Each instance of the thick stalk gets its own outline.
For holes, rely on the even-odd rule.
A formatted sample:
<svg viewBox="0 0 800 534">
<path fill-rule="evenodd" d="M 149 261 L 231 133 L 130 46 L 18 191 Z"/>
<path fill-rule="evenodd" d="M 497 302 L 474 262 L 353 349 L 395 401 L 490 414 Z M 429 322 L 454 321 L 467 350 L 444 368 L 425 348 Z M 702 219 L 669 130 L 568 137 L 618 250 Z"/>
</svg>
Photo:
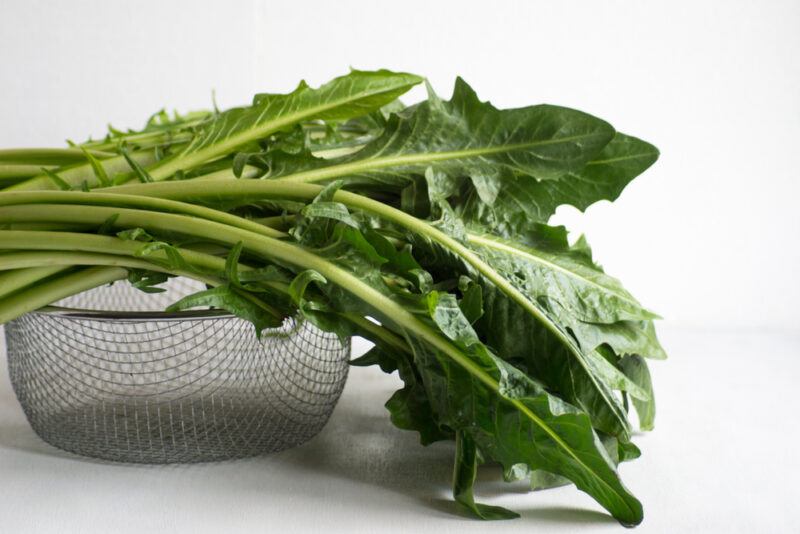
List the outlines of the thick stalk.
<svg viewBox="0 0 800 534">
<path fill-rule="evenodd" d="M 29 178 L 25 176 L 21 177 L 17 176 L 0 176 L 0 191 L 7 187 L 23 182 Z"/>
<path fill-rule="evenodd" d="M 169 259 L 163 250 L 154 251 L 146 256 L 136 256 L 147 243 L 135 241 L 128 241 L 116 237 L 67 232 L 29 231 L 10 231 L 0 230 L 0 250 L 51 251 L 63 253 L 71 252 L 133 257 L 149 263 L 159 263 L 163 266 Z M 179 253 L 196 275 L 212 276 L 225 270 L 225 260 L 211 255 L 184 248 L 176 248 Z M 0 255 L 0 270 L 6 270 L 20 268 L 15 262 L 21 262 L 23 257 L 7 253 Z M 42 255 L 40 265 L 69 265 L 64 259 L 53 254 L 52 263 L 47 263 L 46 255 Z M 72 265 L 80 265 L 80 257 L 74 256 Z"/>
<path fill-rule="evenodd" d="M 163 251 L 156 251 L 144 257 L 135 257 L 144 244 L 111 237 L 64 232 L 10 231 L 0 231 L 0 249 L 19 251 L 0 254 L 0 298 L 19 291 L 29 290 L 54 274 L 73 266 L 104 266 L 112 271 L 117 267 L 144 269 L 193 278 L 207 284 L 216 285 L 221 282 L 217 274 L 224 271 L 225 261 L 217 257 L 186 249 L 177 249 L 190 269 L 185 270 L 166 267 L 168 258 Z M 7 318 L 35 309 L 37 301 L 32 303 L 33 308 L 15 308 L 5 300 L 0 300 L 0 314 Z M 25 300 L 20 298 L 19 302 L 24 304 Z M 99 271 L 95 269 L 96 276 Z"/>
<path fill-rule="evenodd" d="M 65 271 L 68 267 L 60 266 L 45 266 L 43 267 L 35 267 L 25 268 L 0 272 L 0 299 L 13 292 L 19 289 L 40 281 L 53 275 L 60 272 Z"/>
<path fill-rule="evenodd" d="M 276 230 L 285 231 L 293 225 L 296 218 L 295 215 L 289 214 L 285 214 L 281 215 L 255 218 L 251 219 L 257 223 L 271 228 Z"/>
<path fill-rule="evenodd" d="M 140 268 L 162 272 L 180 276 L 187 276 L 213 286 L 223 283 L 220 279 L 201 276 L 196 273 L 169 269 L 134 258 L 110 255 L 62 253 L 56 254 L 65 265 L 74 262 L 83 266 L 95 265 L 103 267 L 86 267 L 78 271 L 53 278 L 40 285 L 23 288 L 0 303 L 0 323 L 6 322 L 25 313 L 39 309 L 48 298 L 60 299 L 70 295 L 57 296 L 55 291 L 50 294 L 42 293 L 41 287 L 56 287 L 60 290 L 63 284 L 70 288 L 69 281 L 80 278 L 85 274 L 87 278 L 87 284 L 79 287 L 79 292 L 103 285 L 119 273 L 119 267 L 124 268 L 126 274 L 130 268 Z M 279 320 L 285 316 L 253 295 L 245 294 L 243 296 Z M 42 253 L 27 253 L 28 257 L 31 256 Z M 52 263 L 52 261 L 43 259 L 43 263 Z M 32 257 L 26 263 L 34 263 Z"/>
<path fill-rule="evenodd" d="M 33 251 L 17 252 L 0 254 L 0 270 L 9 270 L 35 268 L 82 266 L 94 266 L 123 267 L 127 269 L 143 269 L 192 278 L 210 284 L 219 283 L 219 279 L 205 274 L 198 270 L 188 270 L 168 267 L 161 263 L 131 256 L 88 252 L 62 251 L 49 252 Z"/>
<path fill-rule="evenodd" d="M 15 182 L 41 174 L 44 167 L 51 171 L 55 166 L 28 165 L 18 164 L 8 164 L 0 163 L 0 189 L 7 183 L 10 185 Z"/>
<path fill-rule="evenodd" d="M 120 267 L 93 267 L 49 279 L 27 290 L 17 292 L 3 299 L 0 308 L 0 325 L 16 318 L 25 313 L 35 310 L 59 300 L 73 295 L 127 277 L 128 270 Z"/>
<path fill-rule="evenodd" d="M 85 182 L 89 188 L 99 185 L 98 179 L 89 163 L 84 163 L 64 170 L 58 173 L 59 177 L 71 186 L 78 188 Z M 8 187 L 3 191 L 22 191 L 57 190 L 58 186 L 44 173 L 37 176 Z M 104 168 L 109 177 L 113 178 L 117 174 L 128 174 L 131 170 L 130 166 L 123 156 L 116 156 L 99 161 L 100 165 Z M 155 152 L 151 150 L 130 152 L 130 157 L 143 166 L 151 165 L 157 161 Z"/>
<path fill-rule="evenodd" d="M 86 162 L 86 156 L 82 150 L 75 148 L 13 148 L 11 149 L 0 149 L 0 163 L 30 165 L 39 167 L 52 165 L 59 166 Z M 98 159 L 106 159 L 115 156 L 116 154 L 93 149 L 88 151 Z"/>
<path fill-rule="evenodd" d="M 152 197 L 108 193 L 104 191 L 124 191 L 126 188 L 107 188 L 101 193 L 87 193 L 75 191 L 64 191 L 0 192 L 0 206 L 35 204 L 43 202 L 73 204 L 138 208 L 171 213 L 179 213 L 209 220 L 237 227 L 272 237 L 285 237 L 286 234 L 260 224 L 225 212 L 187 203 Z M 22 222 L 18 220 L 9 222 Z"/>
<path fill-rule="evenodd" d="M 24 233 L 0 232 L 0 248 L 11 249 L 22 248 L 35 250 L 0 254 L 0 270 L 7 270 L 11 273 L 22 273 L 16 278 L 8 279 L 2 289 L 3 295 L 19 291 L 31 291 L 31 281 L 39 281 L 47 276 L 35 277 L 36 271 L 57 268 L 56 272 L 70 266 L 105 266 L 111 273 L 116 267 L 150 270 L 194 279 L 212 286 L 220 285 L 224 280 L 214 275 L 210 275 L 203 272 L 222 273 L 225 268 L 225 260 L 191 250 L 177 249 L 190 268 L 189 270 L 165 266 L 167 255 L 159 251 L 142 258 L 134 256 L 141 245 L 109 237 L 55 232 L 30 232 Z M 23 297 L 10 301 L 0 301 L 0 316 L 7 320 L 15 314 L 19 314 L 36 309 L 39 300 L 31 300 L 29 306 Z M 278 319 L 284 317 L 276 309 L 250 294 L 244 296 Z M 241 271 L 250 270 L 248 266 L 240 265 Z M 107 253 L 93 252 L 100 249 Z M 94 270 L 96 274 L 102 278 L 98 271 Z"/>
</svg>

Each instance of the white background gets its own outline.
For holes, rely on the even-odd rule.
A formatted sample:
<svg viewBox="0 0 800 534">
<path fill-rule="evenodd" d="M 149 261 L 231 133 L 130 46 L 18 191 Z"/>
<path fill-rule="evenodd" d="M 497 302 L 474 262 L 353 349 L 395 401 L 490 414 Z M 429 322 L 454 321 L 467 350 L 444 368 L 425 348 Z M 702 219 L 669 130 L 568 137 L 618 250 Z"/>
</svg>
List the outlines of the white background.
<svg viewBox="0 0 800 534">
<path fill-rule="evenodd" d="M 350 67 L 404 70 L 426 75 L 438 91 L 448 97 L 456 74 L 466 78 L 483 98 L 507 107 L 544 102 L 576 107 L 604 118 L 620 130 L 648 139 L 662 150 L 662 159 L 627 190 L 616 204 L 598 203 L 583 217 L 566 208 L 558 217 L 576 232 L 585 230 L 600 262 L 646 304 L 675 323 L 711 326 L 798 328 L 794 310 L 800 297 L 800 286 L 795 277 L 800 261 L 795 232 L 800 225 L 797 155 L 800 149 L 800 1 L 522 2 L 365 1 L 305 2 L 214 1 L 58 2 L 3 0 L 0 9 L 0 146 L 57 145 L 67 139 L 102 134 L 108 121 L 118 127 L 140 126 L 150 113 L 160 108 L 184 110 L 209 106 L 213 89 L 221 106 L 246 103 L 256 91 L 288 91 L 302 78 L 319 85 Z"/>
<path fill-rule="evenodd" d="M 427 76 L 439 93 L 448 97 L 455 75 L 462 75 L 482 97 L 503 108 L 543 102 L 577 107 L 606 119 L 619 129 L 653 142 L 662 150 L 661 160 L 613 204 L 599 203 L 583 214 L 563 208 L 556 218 L 577 233 L 586 232 L 598 260 L 645 304 L 667 318 L 665 342 L 674 360 L 655 367 L 662 419 L 639 466 L 626 467 L 655 510 L 642 528 L 672 533 L 709 524 L 721 531 L 753 531 L 761 518 L 777 532 L 793 491 L 786 476 L 799 466 L 785 445 L 798 438 L 792 422 L 798 404 L 789 390 L 798 374 L 798 267 L 800 114 L 800 2 L 686 1 L 499 1 L 297 2 L 221 1 L 54 2 L 2 0 L 0 11 L 0 147 L 58 145 L 66 139 L 102 134 L 108 121 L 118 127 L 139 126 L 157 108 L 188 110 L 209 106 L 213 89 L 221 107 L 247 102 L 255 91 L 287 92 L 302 78 L 317 86 L 349 68 L 406 70 Z M 22 503 L 35 501 L 37 485 L 47 484 L 41 461 L 67 478 L 85 473 L 85 466 L 37 453 L 34 437 L 7 438 L 27 431 L 5 383 L 5 408 L 19 427 L 0 429 L 1 481 L 16 475 L 18 487 L 33 492 L 13 507 L 20 517 L 39 517 Z M 568 527 L 597 521 L 553 514 L 528 518 L 528 528 Z M 109 497 L 127 490 L 112 487 L 118 470 L 100 474 L 97 484 L 113 484 L 105 490 L 83 488 Z M 189 487 L 200 487 L 204 471 L 175 471 Z M 426 506 L 400 499 L 400 517 L 412 518 Z M 359 374 L 346 393 L 356 399 L 368 375 Z M 734 499 L 706 508 L 697 503 L 721 495 Z M 347 427 L 348 414 L 337 411 L 342 428 L 361 432 L 359 423 Z M 388 428 L 375 439 L 410 439 Z M 22 456 L 3 465 L 3 446 Z M 149 471 L 133 471 L 158 486 L 168 474 L 147 479 Z M 0 500 L 0 526 L 11 507 Z M 359 509 L 357 490 L 353 489 L 351 509 Z M 670 530 L 670 521 L 684 521 L 682 530 Z M 786 426 L 777 417 L 782 398 Z M 64 482 L 63 497 L 77 489 Z M 393 476 L 379 465 L 376 477 Z M 378 480 L 366 492 L 381 491 Z M 266 529 L 270 518 L 257 517 Z M 181 525 L 174 516 L 166 524 Z"/>
</svg>

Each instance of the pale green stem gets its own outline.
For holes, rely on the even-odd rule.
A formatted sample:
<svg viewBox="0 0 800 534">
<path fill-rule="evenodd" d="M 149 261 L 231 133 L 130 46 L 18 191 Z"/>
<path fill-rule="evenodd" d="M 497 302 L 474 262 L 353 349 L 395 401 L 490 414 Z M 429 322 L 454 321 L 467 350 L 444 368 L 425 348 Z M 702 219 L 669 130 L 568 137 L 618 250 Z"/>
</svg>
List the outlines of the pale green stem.
<svg viewBox="0 0 800 534">
<path fill-rule="evenodd" d="M 82 150 L 75 148 L 13 148 L 11 149 L 0 149 L 0 163 L 4 163 L 36 166 L 37 167 L 53 165 L 54 166 L 60 166 L 86 162 L 86 156 Z M 95 149 L 87 151 L 97 159 L 105 159 L 117 155 L 113 153 L 101 151 Z"/>
<path fill-rule="evenodd" d="M 52 166 L 27 165 L 17 164 L 6 164 L 0 163 L 0 189 L 6 184 L 11 184 L 38 175 L 42 173 L 42 168 L 46 168 L 50 170 L 57 168 Z"/>
<path fill-rule="evenodd" d="M 55 203 L 141 208 L 171 213 L 179 213 L 230 225 L 272 237 L 285 237 L 285 233 L 269 228 L 255 222 L 221 211 L 192 204 L 164 199 L 135 195 L 109 193 L 105 191 L 127 191 L 127 188 L 108 188 L 99 193 L 87 193 L 75 191 L 64 191 L 0 192 L 0 206 L 35 204 L 44 201 Z M 21 223 L 22 219 L 7 221 L 11 223 Z"/>
<path fill-rule="evenodd" d="M 53 251 L 90 253 L 136 257 L 147 243 L 125 240 L 115 237 L 81 233 L 38 231 L 16 231 L 0 230 L 0 250 Z M 182 258 L 200 274 L 221 272 L 225 267 L 225 260 L 211 255 L 184 248 L 176 248 Z M 163 263 L 169 260 L 164 250 L 157 250 L 146 256 L 139 256 L 142 261 Z M 0 254 L 0 270 L 13 269 L 18 267 L 7 267 L 6 262 L 11 260 L 9 254 Z M 50 206 L 57 209 L 65 206 Z M 1 212 L 8 208 L 0 208 Z"/>
<path fill-rule="evenodd" d="M 0 299 L 20 288 L 25 287 L 67 269 L 67 267 L 61 266 L 45 266 L 43 267 L 34 267 L 0 272 Z"/>
<path fill-rule="evenodd" d="M 0 325 L 25 313 L 35 310 L 59 300 L 108 283 L 127 277 L 128 271 L 120 267 L 91 267 L 77 272 L 47 280 L 27 290 L 15 293 L 3 299 L 0 306 Z"/>
<path fill-rule="evenodd" d="M 89 162 L 59 171 L 58 176 L 68 184 L 74 187 L 80 187 L 84 182 L 91 188 L 100 184 Z M 45 173 L 8 187 L 3 191 L 27 191 L 58 190 L 58 186 Z M 100 161 L 100 165 L 104 168 L 108 176 L 112 178 L 118 174 L 128 174 L 131 170 L 130 166 L 123 156 L 116 156 Z M 156 162 L 156 156 L 154 151 L 145 150 L 130 153 L 130 157 L 143 166 L 147 166 Z"/>
</svg>

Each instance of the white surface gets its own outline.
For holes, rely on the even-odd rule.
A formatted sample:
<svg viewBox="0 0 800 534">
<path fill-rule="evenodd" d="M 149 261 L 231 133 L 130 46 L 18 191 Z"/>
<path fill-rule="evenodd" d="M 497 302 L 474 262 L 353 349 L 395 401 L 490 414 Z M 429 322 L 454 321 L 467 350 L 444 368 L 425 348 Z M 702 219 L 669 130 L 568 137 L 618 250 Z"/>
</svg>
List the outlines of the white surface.
<svg viewBox="0 0 800 534">
<path fill-rule="evenodd" d="M 255 91 L 289 91 L 301 77 L 316 85 L 353 67 L 402 69 L 425 74 L 442 94 L 449 95 L 455 75 L 463 75 L 481 95 L 504 107 L 546 102 L 577 107 L 605 118 L 620 129 L 654 142 L 662 151 L 662 159 L 612 206 L 601 202 L 583 218 L 566 208 L 558 216 L 575 232 L 586 230 L 601 262 L 644 302 L 672 320 L 685 324 L 796 327 L 795 304 L 800 298 L 800 284 L 789 280 L 800 267 L 800 248 L 791 245 L 790 229 L 800 227 L 796 158 L 800 127 L 800 1 L 745 2 L 740 0 L 582 1 L 370 1 L 152 0 L 132 2 L 3 0 L 0 4 L 0 146 L 53 144 L 102 132 L 109 121 L 118 127 L 138 126 L 158 107 L 186 110 L 208 105 L 212 88 L 222 106 L 246 102 Z"/>
<path fill-rule="evenodd" d="M 622 528 L 585 495 L 570 487 L 527 494 L 521 484 L 506 486 L 494 469 L 483 469 L 477 491 L 480 500 L 510 507 L 522 513 L 523 519 L 488 524 L 455 515 L 448 491 L 452 453 L 449 443 L 422 448 L 413 433 L 393 429 L 382 405 L 396 386 L 395 380 L 373 369 L 353 369 L 344 394 L 330 422 L 320 435 L 297 449 L 253 459 L 205 465 L 175 466 L 137 466 L 94 462 L 63 453 L 41 442 L 27 425 L 10 388 L 4 366 L 0 376 L 0 480 L 4 486 L 0 507 L 0 533 L 209 533 L 298 532 L 396 533 L 531 532 L 622 532 Z M 636 533 L 796 533 L 795 509 L 800 495 L 797 482 L 800 466 L 794 447 L 800 438 L 796 421 L 800 403 L 795 392 L 800 369 L 800 335 L 666 329 L 662 337 L 673 359 L 653 365 L 659 404 L 656 432 L 638 437 L 643 457 L 621 468 L 624 481 L 645 504 L 645 520 Z"/>
<path fill-rule="evenodd" d="M 687 1 L 473 2 L 452 0 L 299 2 L 190 0 L 129 2 L 3 0 L 0 6 L 0 146 L 51 145 L 102 133 L 108 121 L 119 127 L 138 126 L 158 108 L 188 110 L 209 105 L 212 88 L 221 106 L 247 102 L 255 91 L 289 91 L 301 77 L 316 85 L 353 67 L 405 70 L 427 75 L 439 92 L 447 96 L 457 73 L 500 107 L 546 102 L 584 109 L 660 146 L 663 158 L 612 205 L 600 203 L 581 216 L 566 208 L 557 216 L 574 231 L 586 231 L 600 261 L 645 303 L 672 321 L 663 338 L 672 360 L 653 365 L 660 408 L 656 433 L 640 438 L 644 458 L 623 467 L 625 481 L 646 504 L 646 520 L 637 532 L 785 532 L 798 529 L 791 521 L 797 502 L 797 383 L 800 360 L 796 308 L 800 295 L 800 249 L 792 232 L 800 226 L 796 156 L 800 129 L 800 2 Z M 487 473 L 478 491 L 483 499 L 521 510 L 525 520 L 488 525 L 452 516 L 449 501 L 450 447 L 421 448 L 412 434 L 392 429 L 382 405 L 395 383 L 372 370 L 354 370 L 343 398 L 325 432 L 306 446 L 269 457 L 217 465 L 166 467 L 117 466 L 79 459 L 57 452 L 34 437 L 12 395 L 0 355 L 0 533 L 348 531 L 486 532 L 621 531 L 589 498 L 570 488 L 535 494 L 508 492 Z M 697 326 L 725 326 L 733 330 L 700 330 Z"/>
</svg>

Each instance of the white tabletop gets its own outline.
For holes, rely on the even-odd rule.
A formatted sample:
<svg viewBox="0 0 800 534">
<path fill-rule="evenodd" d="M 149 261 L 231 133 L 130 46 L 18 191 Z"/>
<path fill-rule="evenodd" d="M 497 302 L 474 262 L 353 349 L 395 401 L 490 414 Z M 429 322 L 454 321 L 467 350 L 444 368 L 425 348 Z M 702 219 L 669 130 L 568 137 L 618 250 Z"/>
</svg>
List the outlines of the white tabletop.
<svg viewBox="0 0 800 534">
<path fill-rule="evenodd" d="M 522 513 L 522 519 L 488 524 L 457 515 L 449 497 L 452 445 L 419 446 L 415 434 L 393 428 L 382 405 L 398 382 L 376 369 L 353 368 L 341 400 L 324 432 L 300 448 L 258 458 L 213 464 L 169 466 L 148 466 L 101 463 L 60 452 L 39 440 L 28 426 L 11 389 L 4 362 L 0 374 L 0 480 L 4 486 L 0 504 L 0 533 L 83 533 L 184 532 L 199 533 L 312 532 L 472 532 L 622 532 L 621 527 L 585 495 L 570 487 L 529 494 L 521 484 L 505 485 L 493 469 L 483 470 L 477 492 L 482 501 L 506 506 Z M 800 493 L 796 478 L 800 476 L 797 383 L 800 378 L 800 333 L 733 332 L 664 328 L 662 337 L 672 359 L 652 364 L 659 403 L 656 432 L 638 437 L 643 457 L 622 467 L 623 480 L 645 504 L 645 520 L 636 532 L 690 533 L 695 532 L 798 532 L 793 517 Z"/>
</svg>

